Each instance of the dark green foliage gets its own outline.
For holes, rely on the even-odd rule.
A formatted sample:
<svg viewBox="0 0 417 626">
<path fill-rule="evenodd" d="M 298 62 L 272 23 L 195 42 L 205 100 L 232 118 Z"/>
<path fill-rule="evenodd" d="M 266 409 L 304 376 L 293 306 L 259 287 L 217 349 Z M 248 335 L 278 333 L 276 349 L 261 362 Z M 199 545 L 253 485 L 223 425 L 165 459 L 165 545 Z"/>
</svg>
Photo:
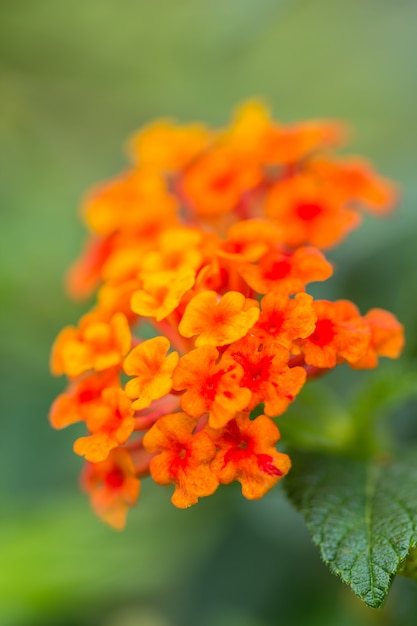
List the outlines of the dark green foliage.
<svg viewBox="0 0 417 626">
<path fill-rule="evenodd" d="M 347 458 L 322 455 L 293 455 L 294 468 L 286 481 L 286 487 L 290 498 L 304 517 L 325 563 L 368 605 L 375 608 L 380 606 L 386 597 L 394 575 L 417 542 L 417 452 L 396 461 L 384 457 L 367 461 L 358 461 Z"/>
</svg>

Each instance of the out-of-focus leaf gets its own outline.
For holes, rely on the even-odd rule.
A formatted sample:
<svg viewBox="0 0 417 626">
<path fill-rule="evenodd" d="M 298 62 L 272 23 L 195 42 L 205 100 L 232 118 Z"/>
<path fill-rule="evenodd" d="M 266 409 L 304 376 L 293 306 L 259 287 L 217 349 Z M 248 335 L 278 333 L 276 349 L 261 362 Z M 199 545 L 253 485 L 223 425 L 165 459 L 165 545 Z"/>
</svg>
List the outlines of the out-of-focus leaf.
<svg viewBox="0 0 417 626">
<path fill-rule="evenodd" d="M 298 397 L 285 413 L 277 419 L 283 442 L 290 447 L 300 450 L 313 451 L 328 451 L 333 452 L 347 450 L 354 436 L 353 425 L 350 415 L 340 400 L 332 392 L 330 388 L 320 384 L 316 381 L 311 385 L 306 385 Z"/>
<path fill-rule="evenodd" d="M 399 461 L 384 459 L 360 461 L 323 455 L 294 455 L 292 471 L 285 481 L 289 497 L 304 517 L 313 537 L 313 541 L 320 547 L 321 556 L 332 572 L 340 577 L 370 607 L 377 608 L 382 604 L 389 590 L 393 577 L 411 549 L 417 542 L 417 457 L 414 450 L 414 458 L 410 455 Z"/>
<path fill-rule="evenodd" d="M 376 372 L 371 380 L 367 380 L 365 385 L 354 395 L 351 411 L 351 413 L 358 424 L 368 423 L 383 413 L 386 413 L 404 402 L 417 397 L 417 369 L 409 364 L 407 368 L 395 367 L 389 368 L 385 371 Z"/>
</svg>

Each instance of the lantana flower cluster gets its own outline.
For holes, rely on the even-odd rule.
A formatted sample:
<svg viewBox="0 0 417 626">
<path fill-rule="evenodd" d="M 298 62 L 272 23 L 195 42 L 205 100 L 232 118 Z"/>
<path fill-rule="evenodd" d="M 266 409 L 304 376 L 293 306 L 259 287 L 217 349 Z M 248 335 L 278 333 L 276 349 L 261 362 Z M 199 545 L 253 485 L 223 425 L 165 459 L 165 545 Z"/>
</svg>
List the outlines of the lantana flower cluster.
<svg viewBox="0 0 417 626">
<path fill-rule="evenodd" d="M 290 457 L 276 448 L 280 433 L 274 419 L 284 413 L 308 380 L 344 362 L 357 369 L 376 367 L 380 356 L 397 358 L 403 346 L 403 327 L 391 312 L 376 308 L 363 315 L 351 301 L 314 299 L 306 290 L 310 283 L 330 279 L 334 270 L 323 251 L 335 246 L 361 222 L 363 210 L 382 217 L 394 207 L 397 194 L 393 184 L 375 172 L 365 160 L 332 154 L 345 141 L 346 131 L 339 122 L 319 121 L 285 125 L 273 121 L 262 103 L 248 102 L 237 111 L 229 127 L 217 131 L 200 124 L 179 125 L 169 120 L 160 120 L 142 129 L 128 144 L 131 166 L 117 177 L 93 189 L 83 202 L 82 213 L 91 234 L 83 253 L 68 274 L 68 288 L 73 297 L 85 297 L 97 290 L 96 304 L 76 325 L 64 328 L 54 343 L 51 359 L 52 373 L 68 377 L 68 387 L 53 403 L 49 418 L 55 429 L 84 421 L 86 433 L 74 442 L 74 452 L 86 459 L 81 481 L 98 515 L 116 528 L 123 528 L 128 510 L 138 499 L 141 479 L 149 474 L 158 485 L 174 485 L 172 503 L 182 509 L 215 492 L 219 486 L 238 481 L 246 498 L 259 499 L 290 471 Z"/>
</svg>

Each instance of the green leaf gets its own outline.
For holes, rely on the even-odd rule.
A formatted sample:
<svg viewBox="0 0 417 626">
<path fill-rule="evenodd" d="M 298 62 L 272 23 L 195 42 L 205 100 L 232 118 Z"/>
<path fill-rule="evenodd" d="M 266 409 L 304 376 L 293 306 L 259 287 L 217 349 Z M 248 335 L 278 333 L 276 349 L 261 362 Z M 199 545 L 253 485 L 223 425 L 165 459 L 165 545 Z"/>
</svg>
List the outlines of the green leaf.
<svg viewBox="0 0 417 626">
<path fill-rule="evenodd" d="M 325 455 L 293 455 L 293 468 L 285 481 L 288 494 L 295 506 L 304 516 L 315 542 L 320 548 L 321 556 L 332 572 L 340 577 L 369 607 L 378 608 L 385 599 L 394 575 L 417 542 L 417 453 L 403 456 L 401 462 L 384 459 L 361 461 Z"/>
<path fill-rule="evenodd" d="M 277 424 L 281 433 L 282 440 L 291 448 L 312 452 L 342 452 L 348 450 L 355 436 L 354 428 L 351 417 L 338 397 L 332 393 L 331 389 L 319 381 L 315 381 L 313 385 L 305 385 L 295 402 L 289 406 L 286 412 L 277 419 Z"/>
<path fill-rule="evenodd" d="M 372 377 L 367 377 L 361 388 L 355 393 L 351 403 L 350 412 L 357 424 L 364 424 L 367 426 L 369 422 L 377 420 L 384 414 L 388 413 L 407 401 L 417 397 L 417 371 L 413 363 L 400 364 L 396 363 L 373 373 Z"/>
</svg>

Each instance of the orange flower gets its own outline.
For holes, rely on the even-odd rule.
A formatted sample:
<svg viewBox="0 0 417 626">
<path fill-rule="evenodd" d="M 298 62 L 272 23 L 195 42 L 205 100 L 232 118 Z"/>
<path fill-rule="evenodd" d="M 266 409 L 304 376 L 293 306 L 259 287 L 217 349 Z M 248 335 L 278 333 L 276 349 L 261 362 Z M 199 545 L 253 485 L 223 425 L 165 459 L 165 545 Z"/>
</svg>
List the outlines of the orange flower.
<svg viewBox="0 0 417 626">
<path fill-rule="evenodd" d="M 369 211 L 377 215 L 385 215 L 392 210 L 398 199 L 398 191 L 395 185 L 387 179 L 379 175 L 365 159 L 350 157 L 342 159 L 328 159 L 321 157 L 314 160 L 311 164 L 311 168 L 315 175 L 330 182 L 347 201 L 359 203 L 365 205 Z"/>
<path fill-rule="evenodd" d="M 259 166 L 246 158 L 241 153 L 231 150 L 226 147 L 219 147 L 205 153 L 185 170 L 181 182 L 181 189 L 186 201 L 200 217 L 209 217 L 230 212 L 237 208 L 244 194 L 255 188 L 261 180 L 261 170 Z"/>
<path fill-rule="evenodd" d="M 135 423 L 133 410 L 131 406 L 131 402 L 120 388 L 111 387 L 104 390 L 101 396 L 101 402 L 91 403 L 86 421 L 88 429 L 92 434 L 88 436 L 78 438 L 74 444 L 74 452 L 79 455 L 94 463 L 105 460 L 112 449 L 127 441 L 134 429 Z"/>
<path fill-rule="evenodd" d="M 333 272 L 331 264 L 325 258 L 320 251 L 312 247 L 301 247 L 292 252 L 281 250 L 272 250 L 266 253 L 260 260 L 258 264 L 243 264 L 239 268 L 239 272 L 250 287 L 259 293 L 264 294 L 274 291 L 289 294 L 304 291 L 307 284 L 311 282 L 325 280 L 331 276 Z"/>
<path fill-rule="evenodd" d="M 145 255 L 142 262 L 142 269 L 143 273 L 150 272 L 174 271 L 179 272 L 186 267 L 196 271 L 202 264 L 203 256 L 201 248 L 204 240 L 204 233 L 200 230 L 196 228 L 177 226 L 178 227 L 167 228 L 157 239 L 154 249 Z"/>
<path fill-rule="evenodd" d="M 195 271 L 189 268 L 185 267 L 178 271 L 165 271 L 143 274 L 142 279 L 142 288 L 134 292 L 131 301 L 131 307 L 134 312 L 140 315 L 154 317 L 156 321 L 160 321 L 172 313 L 178 306 L 183 296 L 193 285 L 195 281 Z"/>
<path fill-rule="evenodd" d="M 173 121 L 167 119 L 158 121 L 147 126 L 129 140 L 129 151 L 135 161 L 139 166 L 168 172 L 177 170 L 186 166 L 194 157 L 208 148 L 214 137 L 214 133 L 201 124 L 193 124 L 181 126 L 176 125 Z"/>
<path fill-rule="evenodd" d="M 179 325 L 179 331 L 184 338 L 199 335 L 195 342 L 197 347 L 204 345 L 222 346 L 233 342 L 244 336 L 255 323 L 259 316 L 259 310 L 255 305 L 245 309 L 246 299 L 240 292 L 230 291 L 220 298 L 215 291 L 206 291 L 193 297 L 186 307 L 183 317 Z"/>
<path fill-rule="evenodd" d="M 198 498 L 210 495 L 217 489 L 219 483 L 216 475 L 211 472 L 209 465 L 216 453 L 216 449 L 209 436 L 203 431 L 193 434 L 196 421 L 184 413 L 168 414 L 159 419 L 144 437 L 143 442 L 145 448 L 148 452 L 158 454 L 150 461 L 150 472 L 154 481 L 161 485 L 175 484 L 175 491 L 171 499 L 174 505 L 180 508 L 185 508 L 197 503 Z"/>
<path fill-rule="evenodd" d="M 220 140 L 242 153 L 247 153 L 261 162 L 261 158 L 264 154 L 265 141 L 266 141 L 270 132 L 272 124 L 270 114 L 264 103 L 256 100 L 251 100 L 238 107 L 234 115 L 231 126 L 221 135 Z"/>
<path fill-rule="evenodd" d="M 128 323 L 125 316 L 121 313 L 114 314 L 109 321 L 102 321 L 98 312 L 93 312 L 83 317 L 78 328 L 72 327 L 66 327 L 58 336 L 53 347 L 51 359 L 51 368 L 54 375 L 66 374 L 71 377 L 76 377 L 85 372 L 92 369 L 100 371 L 119 365 L 131 347 L 131 336 Z"/>
<path fill-rule="evenodd" d="M 224 429 L 216 431 L 209 429 L 209 433 L 218 450 L 215 458 L 210 465 L 212 470 L 218 477 L 221 484 L 228 484 L 235 480 L 239 481 L 242 486 L 242 494 L 247 498 L 252 500 L 261 498 L 289 471 L 291 464 L 289 457 L 285 454 L 278 452 L 274 447 L 280 436 L 278 428 L 270 418 L 264 415 L 259 416 L 254 420 L 250 420 L 248 414 L 242 413 L 226 425 Z"/>
<path fill-rule="evenodd" d="M 209 425 L 215 428 L 221 428 L 239 411 L 246 408 L 251 398 L 251 392 L 247 389 L 241 388 L 239 384 L 244 374 L 243 369 L 233 360 L 227 357 L 219 359 L 219 351 L 211 345 L 205 345 L 190 352 L 181 358 L 173 376 L 173 385 L 175 390 L 186 390 L 181 399 L 181 407 L 191 416 L 195 418 L 202 416 L 205 412 L 209 412 Z"/>
<path fill-rule="evenodd" d="M 103 268 L 106 262 L 113 252 L 113 241 L 109 238 L 104 239 L 98 238 L 90 238 L 86 244 L 83 253 L 71 267 L 67 275 L 66 284 L 68 291 L 73 298 L 78 299 L 82 299 L 89 296 L 101 281 Z"/>
<path fill-rule="evenodd" d="M 329 150 L 341 143 L 346 132 L 340 123 L 316 121 L 287 125 L 275 122 L 264 104 L 251 100 L 238 109 L 228 127 L 214 131 L 199 124 L 180 126 L 169 120 L 160 120 L 137 133 L 128 144 L 132 165 L 118 176 L 92 190 L 83 203 L 83 215 L 92 234 L 84 252 L 69 273 L 67 286 L 76 298 L 97 290 L 96 306 L 75 326 L 67 326 L 57 337 L 51 353 L 51 372 L 68 376 L 68 387 L 52 404 L 49 422 L 58 429 L 82 420 L 88 432 L 74 443 L 74 451 L 89 461 L 82 479 L 98 514 L 119 529 L 124 525 L 128 507 L 137 501 L 140 476 L 150 473 L 158 485 L 174 484 L 173 503 L 181 509 L 214 492 L 220 483 L 240 481 L 243 494 L 252 500 L 265 494 L 290 468 L 290 459 L 275 449 L 280 433 L 271 418 L 285 412 L 307 380 L 344 361 L 356 368 L 374 368 L 380 356 L 398 357 L 404 342 L 403 327 L 391 313 L 375 308 L 362 318 L 352 302 L 315 300 L 304 291 L 311 282 L 327 280 L 334 270 L 320 250 L 336 244 L 361 221 L 361 205 L 380 216 L 390 210 L 396 198 L 396 189 L 366 162 L 356 158 L 334 158 Z M 251 421 L 249 412 L 262 407 L 263 415 Z"/>
<path fill-rule="evenodd" d="M 127 396 L 134 400 L 132 407 L 138 411 L 149 406 L 153 400 L 160 399 L 171 391 L 172 385 L 172 373 L 178 362 L 179 357 L 177 351 L 167 355 L 171 343 L 163 335 L 145 341 L 134 348 L 126 358 L 123 365 L 125 373 L 136 378 L 127 382 L 125 389 Z"/>
<path fill-rule="evenodd" d="M 85 375 L 73 381 L 71 381 L 67 390 L 56 398 L 51 407 L 49 416 L 51 425 L 56 429 L 60 429 L 82 420 L 86 420 L 89 414 L 91 406 L 100 401 L 103 390 L 109 387 L 120 387 L 118 371 L 110 369 L 100 372 Z"/>
<path fill-rule="evenodd" d="M 313 306 L 313 297 L 305 293 L 297 293 L 294 298 L 290 298 L 285 294 L 273 292 L 264 296 L 261 301 L 261 313 L 255 328 L 257 336 L 264 339 L 268 339 L 272 338 L 278 343 L 289 349 L 295 339 L 308 337 L 314 330 L 316 321 L 316 316 Z"/>
<path fill-rule="evenodd" d="M 361 218 L 357 211 L 346 207 L 338 189 L 321 184 L 311 175 L 301 174 L 285 180 L 277 182 L 269 191 L 266 200 L 266 214 L 276 222 L 281 231 L 281 241 L 291 246 L 298 246 L 302 244 L 310 244 L 319 248 L 328 248 L 338 243 L 346 234 L 359 225 Z"/>
<path fill-rule="evenodd" d="M 105 312 L 106 316 L 111 316 L 116 312 L 120 312 L 124 314 L 129 324 L 132 326 L 139 316 L 131 310 L 131 300 L 133 293 L 135 293 L 140 285 L 138 279 L 134 279 L 117 282 L 107 282 L 98 290 L 97 297 L 98 306 L 101 311 Z"/>
<path fill-rule="evenodd" d="M 356 369 L 373 368 L 378 365 L 378 356 L 382 356 L 390 358 L 398 358 L 402 351 L 404 344 L 404 331 L 403 326 L 392 313 L 378 308 L 371 309 L 364 317 L 370 326 L 371 336 L 369 348 L 362 358 L 349 364 Z"/>
<path fill-rule="evenodd" d="M 325 300 L 318 300 L 313 303 L 317 318 L 317 322 L 314 332 L 307 338 L 301 339 L 296 342 L 304 356 L 306 364 L 320 368 L 333 368 L 338 363 L 345 361 L 352 363 L 356 362 L 365 354 L 369 347 L 371 335 L 369 325 L 359 314 L 356 306 L 348 300 L 341 300 L 333 302 Z"/>
<path fill-rule="evenodd" d="M 144 256 L 154 247 L 148 243 L 150 242 L 145 243 L 134 237 L 132 238 L 122 235 L 112 238 L 115 242 L 111 256 L 107 260 L 103 268 L 102 276 L 105 283 L 116 284 L 134 279 L 138 282 L 138 274 L 142 269 Z"/>
<path fill-rule="evenodd" d="M 255 262 L 268 251 L 270 247 L 280 240 L 280 229 L 274 224 L 267 220 L 255 219 L 248 219 L 237 223 L 230 227 L 227 233 L 227 238 L 221 244 L 220 248 L 217 253 L 220 257 L 241 262 Z"/>
<path fill-rule="evenodd" d="M 289 351 L 279 344 L 273 341 L 263 343 L 255 336 L 248 336 L 227 348 L 225 355 L 233 359 L 242 366 L 244 374 L 240 384 L 251 391 L 252 397 L 247 409 L 252 410 L 259 404 L 264 403 L 264 412 L 272 417 L 282 414 L 303 386 L 306 379 L 305 370 L 301 367 L 288 368 L 288 363 L 290 356 Z"/>
<path fill-rule="evenodd" d="M 168 192 L 163 177 L 155 172 L 132 170 L 125 173 L 114 180 L 99 187 L 91 192 L 84 202 L 83 212 L 88 225 L 92 231 L 102 236 L 108 236 L 118 231 L 135 232 L 143 238 L 153 238 L 168 225 L 173 225 L 177 223 L 175 199 Z"/>
<path fill-rule="evenodd" d="M 229 289 L 230 277 L 228 270 L 219 258 L 215 258 L 208 264 L 203 266 L 197 274 L 194 288 L 197 293 L 209 290 L 210 291 L 214 291 L 221 293 Z"/>
<path fill-rule="evenodd" d="M 266 142 L 264 159 L 269 163 L 278 164 L 291 164 L 310 156 L 318 150 L 331 146 L 343 143 L 346 133 L 346 129 L 344 125 L 339 122 L 331 121 L 313 120 L 288 126 L 276 125 L 272 126 Z"/>
<path fill-rule="evenodd" d="M 120 530 L 124 528 L 128 509 L 136 504 L 140 491 L 140 482 L 136 476 L 133 462 L 127 451 L 122 449 L 111 450 L 107 459 L 98 463 L 87 463 L 81 476 L 81 486 L 90 496 L 92 508 L 99 517 L 116 529 Z"/>
</svg>

